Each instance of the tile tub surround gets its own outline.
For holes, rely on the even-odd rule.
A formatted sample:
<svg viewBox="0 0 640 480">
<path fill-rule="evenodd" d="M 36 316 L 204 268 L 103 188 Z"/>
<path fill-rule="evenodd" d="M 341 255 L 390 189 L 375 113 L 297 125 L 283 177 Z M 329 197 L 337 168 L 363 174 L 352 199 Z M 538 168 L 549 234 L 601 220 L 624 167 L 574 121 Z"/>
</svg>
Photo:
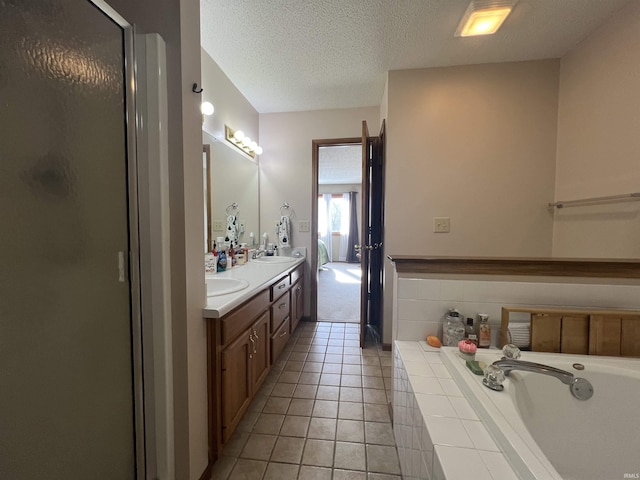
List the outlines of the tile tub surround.
<svg viewBox="0 0 640 480">
<path fill-rule="evenodd" d="M 301 322 L 269 374 L 213 468 L 213 480 L 255 479 L 348 480 L 400 480 L 400 469 L 388 405 L 391 395 L 392 355 L 377 345 L 368 345 L 363 349 L 359 349 L 359 324 Z"/>
<path fill-rule="evenodd" d="M 396 341 L 394 347 L 393 425 L 403 479 L 436 480 L 470 478 L 481 480 L 510 480 L 518 478 L 501 451 L 452 377 L 442 361 L 440 351 L 427 346 L 424 342 Z"/>
<path fill-rule="evenodd" d="M 636 279 L 619 280 L 613 279 L 587 279 L 548 277 L 516 277 L 467 275 L 463 276 L 439 275 L 435 278 L 422 274 L 400 274 L 396 272 L 395 281 L 393 322 L 395 340 L 420 340 L 429 335 L 441 336 L 445 312 L 452 307 L 458 308 L 465 317 L 476 317 L 477 313 L 489 313 L 492 330 L 492 345 L 498 344 L 502 306 L 523 306 L 581 308 L 609 308 L 635 310 L 640 309 L 640 282 Z M 517 322 L 517 317 L 511 316 Z"/>
</svg>

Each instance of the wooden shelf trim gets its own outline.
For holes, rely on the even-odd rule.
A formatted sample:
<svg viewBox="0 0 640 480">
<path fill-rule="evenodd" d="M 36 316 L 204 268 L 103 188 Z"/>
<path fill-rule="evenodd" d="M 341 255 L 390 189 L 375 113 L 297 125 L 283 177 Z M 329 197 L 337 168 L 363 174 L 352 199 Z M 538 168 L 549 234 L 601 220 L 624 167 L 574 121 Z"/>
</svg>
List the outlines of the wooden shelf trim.
<svg viewBox="0 0 640 480">
<path fill-rule="evenodd" d="M 632 259 L 593 259 L 557 258 L 497 257 L 449 257 L 388 255 L 388 259 L 394 263 L 398 273 L 470 274 L 489 275 L 551 276 L 574 277 L 629 278 L 635 279 L 640 277 L 640 261 Z"/>
</svg>

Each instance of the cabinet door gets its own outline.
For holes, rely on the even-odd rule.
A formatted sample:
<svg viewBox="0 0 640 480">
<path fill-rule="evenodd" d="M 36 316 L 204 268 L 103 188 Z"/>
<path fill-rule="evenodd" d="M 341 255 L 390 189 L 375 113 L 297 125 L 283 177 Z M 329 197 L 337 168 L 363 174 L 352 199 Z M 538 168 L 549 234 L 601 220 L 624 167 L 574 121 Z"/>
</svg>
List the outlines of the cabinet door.
<svg viewBox="0 0 640 480">
<path fill-rule="evenodd" d="M 249 404 L 252 398 L 251 383 L 251 365 L 253 358 L 253 344 L 250 340 L 250 333 L 248 329 L 243 333 L 232 343 L 223 350 L 221 362 L 222 396 L 221 406 L 222 410 L 222 442 L 226 443 Z"/>
<path fill-rule="evenodd" d="M 303 294 L 304 290 L 302 281 L 299 281 L 292 287 L 291 292 L 291 312 L 290 331 L 292 334 L 295 330 L 304 313 L 304 307 Z"/>
<path fill-rule="evenodd" d="M 262 314 L 251 328 L 251 335 L 253 340 L 251 343 L 252 350 L 251 367 L 252 389 L 253 395 L 262 383 L 269 371 L 270 365 L 270 316 L 268 311 Z"/>
</svg>

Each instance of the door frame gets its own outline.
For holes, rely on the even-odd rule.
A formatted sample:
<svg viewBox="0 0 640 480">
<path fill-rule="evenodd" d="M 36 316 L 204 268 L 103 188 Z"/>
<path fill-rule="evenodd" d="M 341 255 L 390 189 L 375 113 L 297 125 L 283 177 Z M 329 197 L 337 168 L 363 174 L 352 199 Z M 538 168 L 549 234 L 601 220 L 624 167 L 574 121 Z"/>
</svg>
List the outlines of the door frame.
<svg viewBox="0 0 640 480">
<path fill-rule="evenodd" d="M 311 235 L 310 262 L 310 320 L 317 323 L 317 298 L 318 292 L 317 283 L 318 261 L 317 263 L 318 247 L 317 237 L 318 225 L 318 203 L 319 155 L 319 147 L 325 147 L 357 145 L 362 143 L 362 137 L 350 137 L 346 138 L 324 139 L 316 139 L 312 140 L 312 177 L 311 200 L 311 227 L 310 231 Z"/>
</svg>

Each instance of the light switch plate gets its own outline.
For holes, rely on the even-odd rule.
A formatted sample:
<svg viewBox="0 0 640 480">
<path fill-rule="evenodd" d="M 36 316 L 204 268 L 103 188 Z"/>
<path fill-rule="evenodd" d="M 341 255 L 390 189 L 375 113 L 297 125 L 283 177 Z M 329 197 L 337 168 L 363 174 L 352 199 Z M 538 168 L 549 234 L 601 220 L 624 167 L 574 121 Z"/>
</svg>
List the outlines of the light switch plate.
<svg viewBox="0 0 640 480">
<path fill-rule="evenodd" d="M 300 220 L 298 223 L 298 231 L 301 232 L 309 232 L 310 230 L 310 222 L 307 220 Z"/>
<path fill-rule="evenodd" d="M 450 217 L 433 217 L 433 233 L 450 233 Z"/>
<path fill-rule="evenodd" d="M 224 225 L 223 221 L 219 220 L 214 220 L 213 223 L 213 230 L 216 231 L 223 231 L 224 229 Z"/>
</svg>

